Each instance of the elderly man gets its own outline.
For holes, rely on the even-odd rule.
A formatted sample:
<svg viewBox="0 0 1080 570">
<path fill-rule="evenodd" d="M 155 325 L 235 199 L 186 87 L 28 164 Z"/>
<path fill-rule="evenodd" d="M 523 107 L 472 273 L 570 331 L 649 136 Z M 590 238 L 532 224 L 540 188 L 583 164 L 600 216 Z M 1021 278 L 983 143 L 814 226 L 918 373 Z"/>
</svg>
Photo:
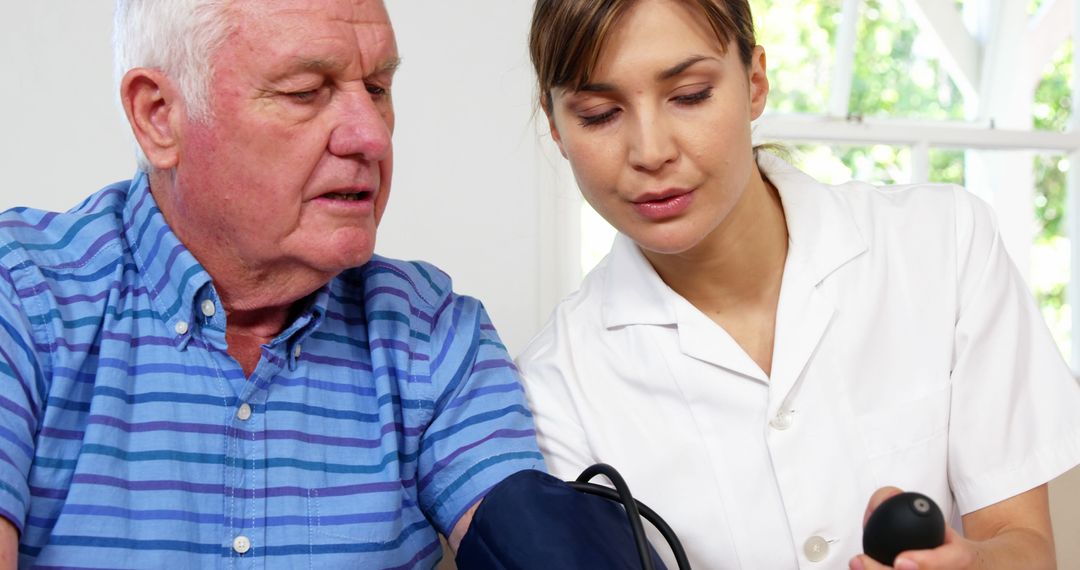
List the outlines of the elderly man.
<svg viewBox="0 0 1080 570">
<path fill-rule="evenodd" d="M 140 151 L 140 172 L 133 180 L 106 187 L 66 214 L 14 209 L 0 216 L 0 566 L 109 568 L 314 567 L 391 568 L 432 567 L 440 556 L 438 532 L 456 546 L 486 490 L 519 470 L 543 467 L 514 369 L 479 302 L 451 293 L 449 278 L 430 265 L 374 257 L 375 231 L 389 197 L 394 116 L 390 92 L 399 57 L 388 16 L 380 0 L 121 0 L 117 7 L 116 41 L 121 100 Z"/>
</svg>

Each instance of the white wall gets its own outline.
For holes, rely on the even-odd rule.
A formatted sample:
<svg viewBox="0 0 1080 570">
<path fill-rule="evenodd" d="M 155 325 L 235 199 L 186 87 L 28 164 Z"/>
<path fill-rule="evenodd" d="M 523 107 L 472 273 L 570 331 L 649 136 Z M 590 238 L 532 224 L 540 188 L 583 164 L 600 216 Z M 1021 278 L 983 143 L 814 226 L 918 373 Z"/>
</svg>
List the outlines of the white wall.
<svg viewBox="0 0 1080 570">
<path fill-rule="evenodd" d="M 377 251 L 388 256 L 432 261 L 454 276 L 456 290 L 481 298 L 512 353 L 516 353 L 539 327 L 557 299 L 572 287 L 572 277 L 541 271 L 540 264 L 556 255 L 559 241 L 549 239 L 554 222 L 551 201 L 539 197 L 540 188 L 565 187 L 562 160 L 532 120 L 534 91 L 525 43 L 532 2 L 497 0 L 450 2 L 431 0 L 388 0 L 403 61 L 394 89 L 397 116 L 393 192 L 379 235 Z M 33 2 L 4 2 L 0 8 L 0 125 L 1 209 L 19 205 L 64 211 L 107 183 L 131 177 L 135 169 L 126 122 L 114 100 L 110 43 L 112 1 L 49 0 Z"/>
</svg>

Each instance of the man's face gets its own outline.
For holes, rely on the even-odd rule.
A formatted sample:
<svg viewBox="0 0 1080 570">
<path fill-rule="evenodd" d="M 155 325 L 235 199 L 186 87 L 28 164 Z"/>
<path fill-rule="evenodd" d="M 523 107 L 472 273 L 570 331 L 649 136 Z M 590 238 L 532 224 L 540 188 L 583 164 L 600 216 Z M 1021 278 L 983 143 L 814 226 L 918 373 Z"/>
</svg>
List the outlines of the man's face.
<svg viewBox="0 0 1080 570">
<path fill-rule="evenodd" d="M 389 87 L 399 57 L 388 17 L 381 0 L 237 0 L 231 8 L 234 30 L 213 56 L 215 67 L 210 89 L 212 118 L 203 123 L 186 121 L 173 189 L 162 208 L 179 237 L 199 257 L 218 258 L 217 271 L 236 271 L 247 277 L 268 273 L 296 275 L 298 281 L 326 279 L 347 268 L 365 263 L 373 253 L 377 226 L 389 196 L 392 165 L 391 136 L 394 118 Z"/>
</svg>

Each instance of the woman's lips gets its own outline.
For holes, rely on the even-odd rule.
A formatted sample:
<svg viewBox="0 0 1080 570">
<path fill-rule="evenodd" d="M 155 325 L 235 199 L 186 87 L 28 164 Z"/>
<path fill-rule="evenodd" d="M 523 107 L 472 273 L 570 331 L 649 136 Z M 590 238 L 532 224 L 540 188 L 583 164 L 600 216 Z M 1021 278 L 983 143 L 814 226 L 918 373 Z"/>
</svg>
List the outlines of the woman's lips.
<svg viewBox="0 0 1080 570">
<path fill-rule="evenodd" d="M 647 219 L 655 221 L 662 220 L 678 216 L 684 213 L 693 202 L 694 190 L 680 190 L 662 194 L 655 198 L 647 196 L 643 199 L 633 202 L 633 207 L 638 214 Z"/>
</svg>

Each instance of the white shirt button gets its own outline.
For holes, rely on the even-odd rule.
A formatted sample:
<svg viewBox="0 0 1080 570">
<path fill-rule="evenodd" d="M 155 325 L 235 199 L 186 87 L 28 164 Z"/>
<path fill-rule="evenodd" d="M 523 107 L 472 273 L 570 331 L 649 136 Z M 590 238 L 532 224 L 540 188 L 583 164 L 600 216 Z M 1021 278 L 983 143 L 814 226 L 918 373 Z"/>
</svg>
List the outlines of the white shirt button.
<svg viewBox="0 0 1080 570">
<path fill-rule="evenodd" d="M 248 420 L 251 416 L 252 412 L 250 405 L 246 403 L 242 403 L 237 409 L 236 416 L 239 420 L 244 421 Z"/>
<path fill-rule="evenodd" d="M 174 329 L 177 335 L 183 335 L 187 333 L 189 329 L 189 324 L 185 321 L 180 320 L 175 324 Z"/>
<path fill-rule="evenodd" d="M 302 353 L 302 347 L 299 343 L 294 346 L 293 355 L 295 359 L 299 359 Z"/>
<path fill-rule="evenodd" d="M 785 430 L 791 427 L 793 420 L 793 414 L 784 410 L 780 410 L 768 424 L 773 428 L 779 430 Z"/>
<path fill-rule="evenodd" d="M 214 303 L 211 299 L 207 299 L 202 301 L 201 306 L 201 310 L 204 316 L 208 317 L 212 317 L 216 312 L 216 308 Z"/>
<path fill-rule="evenodd" d="M 235 537 L 233 541 L 233 547 L 234 551 L 240 554 L 243 554 L 249 551 L 251 547 L 251 542 L 246 536 L 240 535 Z"/>
<path fill-rule="evenodd" d="M 804 544 L 804 553 L 809 561 L 814 562 L 819 562 L 823 560 L 827 557 L 829 550 L 829 544 L 825 539 L 819 536 L 811 536 Z"/>
</svg>

